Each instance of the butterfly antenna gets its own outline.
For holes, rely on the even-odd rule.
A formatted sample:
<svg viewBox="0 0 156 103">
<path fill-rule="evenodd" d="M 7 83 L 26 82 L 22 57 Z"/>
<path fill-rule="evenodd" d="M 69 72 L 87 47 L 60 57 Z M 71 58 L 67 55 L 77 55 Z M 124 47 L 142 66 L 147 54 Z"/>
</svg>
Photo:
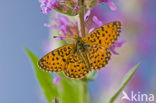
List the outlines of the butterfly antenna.
<svg viewBox="0 0 156 103">
<path fill-rule="evenodd" d="M 57 38 L 61 40 L 67 39 L 71 39 L 74 40 L 74 38 L 70 36 L 53 36 L 53 38 Z"/>
</svg>

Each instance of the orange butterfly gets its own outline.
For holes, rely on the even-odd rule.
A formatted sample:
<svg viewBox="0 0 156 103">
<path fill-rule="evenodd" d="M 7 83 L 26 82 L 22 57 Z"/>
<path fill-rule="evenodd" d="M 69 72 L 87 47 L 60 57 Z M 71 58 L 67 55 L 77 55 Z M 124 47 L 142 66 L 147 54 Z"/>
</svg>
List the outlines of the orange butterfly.
<svg viewBox="0 0 156 103">
<path fill-rule="evenodd" d="M 109 47 L 113 45 L 111 44 L 114 44 L 121 31 L 121 24 L 119 21 L 115 21 L 110 23 L 109 23 L 98 28 L 86 36 L 82 38 L 78 37 L 75 38 L 75 42 L 72 44 L 68 44 L 52 51 L 40 59 L 38 63 L 39 67 L 40 67 L 44 70 L 52 72 L 59 72 L 63 71 L 65 74 L 67 76 L 71 78 L 77 78 L 81 79 L 85 77 L 88 72 L 94 70 L 99 70 L 104 67 L 108 62 L 110 60 L 111 54 Z"/>
</svg>

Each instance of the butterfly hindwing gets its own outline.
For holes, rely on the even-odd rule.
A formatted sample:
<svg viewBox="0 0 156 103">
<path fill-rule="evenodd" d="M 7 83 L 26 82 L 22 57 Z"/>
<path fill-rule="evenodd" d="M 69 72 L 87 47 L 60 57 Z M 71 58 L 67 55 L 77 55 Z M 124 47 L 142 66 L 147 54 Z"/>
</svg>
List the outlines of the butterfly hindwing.
<svg viewBox="0 0 156 103">
<path fill-rule="evenodd" d="M 82 58 L 79 58 L 81 57 L 77 55 L 77 53 L 73 54 L 68 58 L 68 59 L 66 67 L 64 71 L 65 75 L 71 78 L 80 78 L 78 79 L 82 78 L 86 77 L 85 76 L 89 71 L 89 70 L 86 65 L 84 61 L 83 62 Z"/>
<path fill-rule="evenodd" d="M 61 47 L 50 52 L 39 60 L 38 64 L 39 66 L 40 67 L 44 70 L 52 72 L 61 72 L 65 67 L 67 60 L 67 59 L 71 53 L 72 49 L 72 46 L 74 45 L 70 44 L 68 45 L 64 45 L 66 46 Z"/>
<path fill-rule="evenodd" d="M 84 41 L 93 45 L 98 45 L 103 47 L 108 48 L 114 44 L 117 39 L 117 38 L 119 35 L 121 31 L 121 23 L 119 21 L 116 21 L 109 23 L 100 27 L 96 29 L 85 37 L 83 39 Z"/>
<path fill-rule="evenodd" d="M 88 56 L 91 69 L 92 70 L 99 70 L 106 66 L 106 65 L 110 59 L 111 55 L 110 50 L 107 48 L 101 47 L 97 45 L 89 45 L 87 46 L 88 54 L 87 52 Z"/>
</svg>

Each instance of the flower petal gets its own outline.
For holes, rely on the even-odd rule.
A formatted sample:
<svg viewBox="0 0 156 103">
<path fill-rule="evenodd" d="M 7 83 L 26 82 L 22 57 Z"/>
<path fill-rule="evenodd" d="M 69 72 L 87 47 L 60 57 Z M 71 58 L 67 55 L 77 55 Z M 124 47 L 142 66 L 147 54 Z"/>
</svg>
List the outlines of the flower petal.
<svg viewBox="0 0 156 103">
<path fill-rule="evenodd" d="M 126 40 L 123 40 L 119 42 L 117 41 L 114 45 L 117 47 L 121 47 L 125 42 L 126 44 Z"/>
<path fill-rule="evenodd" d="M 94 27 L 90 29 L 88 33 L 91 33 L 95 28 Z"/>
<path fill-rule="evenodd" d="M 116 47 L 121 47 L 126 41 L 127 40 L 123 40 L 119 42 L 118 41 L 114 43 L 116 44 L 113 44 L 110 48 L 111 52 L 115 55 L 119 55 L 119 53 L 115 51 Z"/>
<path fill-rule="evenodd" d="M 91 10 L 88 10 L 84 16 L 84 21 L 86 22 L 87 21 L 89 16 L 90 16 L 91 12 Z"/>
<path fill-rule="evenodd" d="M 119 53 L 115 51 L 115 47 L 111 46 L 110 48 L 111 52 L 115 55 L 119 55 Z"/>
<path fill-rule="evenodd" d="M 103 25 L 102 21 L 101 21 L 95 16 L 94 15 L 92 19 L 93 21 L 93 22 L 99 26 L 102 26 Z"/>
</svg>

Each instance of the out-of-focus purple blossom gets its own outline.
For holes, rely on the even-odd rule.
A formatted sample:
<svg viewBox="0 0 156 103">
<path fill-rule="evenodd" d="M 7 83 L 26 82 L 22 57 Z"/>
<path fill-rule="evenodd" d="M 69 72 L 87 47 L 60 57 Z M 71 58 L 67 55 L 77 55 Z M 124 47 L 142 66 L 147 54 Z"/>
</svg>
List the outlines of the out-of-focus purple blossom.
<svg viewBox="0 0 156 103">
<path fill-rule="evenodd" d="M 58 8 L 59 2 L 61 0 L 39 0 L 40 4 L 41 2 L 40 8 L 41 6 L 41 10 L 44 14 L 48 14 L 51 10 L 53 8 Z"/>
<path fill-rule="evenodd" d="M 84 16 L 84 21 L 86 22 L 87 21 L 90 14 L 91 14 L 91 10 L 88 10 Z"/>
<path fill-rule="evenodd" d="M 80 7 L 77 5 L 76 5 L 73 10 L 72 12 L 75 13 L 80 10 Z"/>
<path fill-rule="evenodd" d="M 103 25 L 102 21 L 101 21 L 95 16 L 94 15 L 92 19 L 95 24 L 99 26 L 99 27 Z"/>
<path fill-rule="evenodd" d="M 117 9 L 117 8 L 114 2 L 106 0 L 96 0 L 100 3 L 103 3 L 101 2 L 107 3 L 112 11 L 118 10 Z"/>
<path fill-rule="evenodd" d="M 61 79 L 61 77 L 55 77 L 53 80 L 53 82 L 54 84 L 58 83 Z"/>
<path fill-rule="evenodd" d="M 113 44 L 110 48 L 111 52 L 116 55 L 119 55 L 119 53 L 115 51 L 116 46 L 117 47 L 120 47 L 127 41 L 123 40 L 119 42 L 118 41 Z"/>
</svg>

